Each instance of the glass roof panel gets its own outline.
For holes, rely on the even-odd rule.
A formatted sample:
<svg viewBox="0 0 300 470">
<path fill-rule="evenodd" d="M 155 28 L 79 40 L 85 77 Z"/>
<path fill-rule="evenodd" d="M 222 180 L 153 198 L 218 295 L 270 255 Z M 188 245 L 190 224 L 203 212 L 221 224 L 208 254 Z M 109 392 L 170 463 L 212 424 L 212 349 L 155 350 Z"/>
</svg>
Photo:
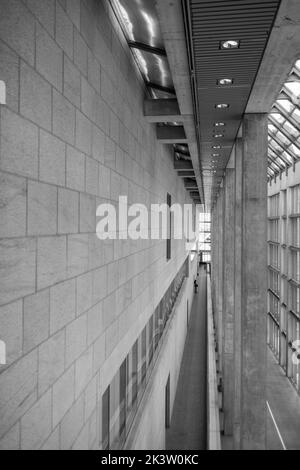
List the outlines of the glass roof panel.
<svg viewBox="0 0 300 470">
<path fill-rule="evenodd" d="M 284 160 L 276 155 L 272 150 L 273 149 L 269 148 L 269 156 L 273 161 L 275 160 L 281 168 L 285 168 L 286 166 L 286 164 Z"/>
<path fill-rule="evenodd" d="M 282 124 L 285 120 L 285 119 L 281 114 L 277 112 L 278 113 L 272 113 L 272 117 L 280 124 Z"/>
<path fill-rule="evenodd" d="M 276 150 L 274 151 L 276 151 L 280 153 L 282 151 L 282 147 L 275 141 L 272 138 L 270 141 L 271 146 Z"/>
<path fill-rule="evenodd" d="M 163 90 L 151 88 L 151 93 L 154 98 L 168 98 L 171 96 L 163 94 L 168 92 L 168 88 L 173 92 L 174 86 L 168 62 L 164 48 L 164 44 L 155 4 L 155 0 L 111 0 L 113 8 L 125 36 L 142 75 L 147 85 L 149 81 Z"/>
<path fill-rule="evenodd" d="M 295 109 L 292 114 L 291 116 L 298 122 L 300 123 L 300 109 L 296 108 Z"/>
<path fill-rule="evenodd" d="M 268 127 L 269 131 L 272 133 L 276 133 L 277 129 L 273 124 L 269 124 Z"/>
<path fill-rule="evenodd" d="M 298 59 L 295 63 L 295 67 L 299 70 L 300 70 L 300 59 Z"/>
<path fill-rule="evenodd" d="M 293 159 L 291 155 L 288 153 L 284 151 L 282 154 L 283 158 L 284 156 L 286 160 L 291 164 L 293 163 Z"/>
<path fill-rule="evenodd" d="M 289 121 L 285 121 L 283 124 L 283 128 L 292 136 L 295 137 L 299 136 L 299 132 L 297 128 L 290 123 Z"/>
<path fill-rule="evenodd" d="M 289 113 L 293 111 L 294 107 L 293 103 L 287 99 L 280 99 L 276 101 L 285 111 Z"/>
<path fill-rule="evenodd" d="M 285 83 L 285 87 L 289 90 L 291 94 L 295 96 L 297 99 L 300 95 L 300 82 L 294 81 L 296 82 L 289 82 Z"/>
<path fill-rule="evenodd" d="M 269 166 L 268 168 L 268 173 L 272 176 L 274 176 L 274 173 L 273 168 L 272 170 Z"/>
<path fill-rule="evenodd" d="M 278 169 L 274 164 L 272 161 L 270 164 L 269 162 L 269 167 L 276 173 L 278 173 Z"/>
<path fill-rule="evenodd" d="M 281 131 L 277 131 L 276 137 L 284 144 L 282 145 L 288 146 L 291 142 Z"/>
<path fill-rule="evenodd" d="M 173 88 L 173 83 L 168 63 L 167 58 L 162 56 L 156 55 L 151 52 L 133 49 L 133 53 L 137 56 L 138 63 L 142 65 L 142 72 L 147 82 L 155 83 L 163 87 L 169 88 Z"/>
<path fill-rule="evenodd" d="M 163 48 L 164 46 L 159 23 L 153 0 L 113 0 L 112 3 L 117 13 L 119 19 L 122 23 L 123 29 L 129 41 L 137 42 L 149 45 L 150 47 Z"/>
<path fill-rule="evenodd" d="M 300 151 L 298 147 L 296 145 L 292 144 L 290 147 L 290 149 L 296 157 L 297 159 L 300 158 Z"/>
<path fill-rule="evenodd" d="M 268 157 L 268 174 L 271 178 L 274 176 L 275 168 L 278 166 L 281 170 L 293 164 L 295 160 L 300 160 L 300 108 L 298 104 L 300 96 L 300 59 L 295 62 L 288 79 L 285 83 L 269 115 L 268 132 L 268 140 L 269 144 Z"/>
</svg>

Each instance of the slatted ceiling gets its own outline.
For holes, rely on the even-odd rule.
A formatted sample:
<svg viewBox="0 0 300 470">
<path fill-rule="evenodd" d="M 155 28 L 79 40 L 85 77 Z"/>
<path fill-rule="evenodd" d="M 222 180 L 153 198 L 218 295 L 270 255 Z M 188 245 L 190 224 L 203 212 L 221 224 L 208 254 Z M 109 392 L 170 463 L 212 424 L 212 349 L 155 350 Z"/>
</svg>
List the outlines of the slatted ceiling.
<svg viewBox="0 0 300 470">
<path fill-rule="evenodd" d="M 210 10 L 217 8 L 219 13 L 220 7 L 223 8 L 224 4 L 232 10 L 241 9 L 246 10 L 247 8 L 250 10 L 254 8 L 260 7 L 266 9 L 271 5 L 275 6 L 275 5 L 279 3 L 275 0 L 263 0 L 265 1 L 257 0 L 230 0 L 232 1 L 226 0 L 191 0 L 190 2 L 192 6 L 197 5 L 201 3 L 204 11 L 206 7 Z M 226 12 L 223 13 L 226 14 Z"/>
<path fill-rule="evenodd" d="M 185 0 L 189 8 L 190 18 L 190 37 L 192 41 L 200 120 L 200 143 L 201 161 L 205 168 L 204 181 L 205 198 L 208 205 L 215 199 L 223 172 L 228 162 L 233 144 L 235 140 L 267 42 L 281 0 Z M 218 139 L 214 138 L 214 124 L 217 120 L 226 122 L 224 138 Z M 240 47 L 236 49 L 223 50 L 219 48 L 221 42 L 230 39 L 240 40 Z M 233 78 L 234 82 L 232 86 L 220 87 L 216 81 L 221 78 Z M 215 109 L 216 103 L 227 103 L 231 106 L 223 111 Z M 206 170 L 212 166 L 212 160 L 219 160 L 215 167 L 217 173 L 213 174 Z M 219 150 L 213 150 L 212 146 L 218 144 L 225 147 Z M 220 157 L 212 157 L 212 153 L 219 153 Z"/>
</svg>

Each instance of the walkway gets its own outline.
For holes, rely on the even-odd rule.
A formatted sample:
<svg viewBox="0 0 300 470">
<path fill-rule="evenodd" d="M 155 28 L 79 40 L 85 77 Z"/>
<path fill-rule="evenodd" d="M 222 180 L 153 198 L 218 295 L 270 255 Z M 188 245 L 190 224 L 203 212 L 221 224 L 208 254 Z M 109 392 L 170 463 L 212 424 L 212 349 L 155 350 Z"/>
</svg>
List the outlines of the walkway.
<svg viewBox="0 0 300 470">
<path fill-rule="evenodd" d="M 204 450 L 206 447 L 206 387 L 207 385 L 206 376 L 206 274 L 203 267 L 199 271 L 199 276 L 198 280 L 199 288 L 199 292 L 195 295 L 191 313 L 189 329 L 187 336 L 179 378 L 170 429 L 167 430 L 166 445 L 166 450 Z"/>
<path fill-rule="evenodd" d="M 283 371 L 272 354 L 268 347 L 268 375 L 267 398 L 269 406 L 268 411 L 268 427 L 267 448 L 270 450 L 283 450 L 285 446 L 287 450 L 300 450 L 300 398 L 296 391 L 285 375 Z"/>
</svg>

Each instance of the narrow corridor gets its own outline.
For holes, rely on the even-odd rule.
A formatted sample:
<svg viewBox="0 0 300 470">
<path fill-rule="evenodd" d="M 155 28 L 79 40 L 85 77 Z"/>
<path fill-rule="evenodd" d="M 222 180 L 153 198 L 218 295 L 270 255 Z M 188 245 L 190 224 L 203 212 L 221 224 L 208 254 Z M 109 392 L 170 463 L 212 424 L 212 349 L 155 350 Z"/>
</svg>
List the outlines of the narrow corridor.
<svg viewBox="0 0 300 470">
<path fill-rule="evenodd" d="M 199 287 L 198 293 L 195 295 L 189 323 L 189 330 L 187 336 L 178 383 L 170 429 L 167 431 L 166 440 L 166 450 L 180 449 L 187 450 L 204 450 L 206 446 L 206 348 L 207 339 L 206 334 L 206 272 L 202 266 L 199 271 L 198 283 Z"/>
</svg>

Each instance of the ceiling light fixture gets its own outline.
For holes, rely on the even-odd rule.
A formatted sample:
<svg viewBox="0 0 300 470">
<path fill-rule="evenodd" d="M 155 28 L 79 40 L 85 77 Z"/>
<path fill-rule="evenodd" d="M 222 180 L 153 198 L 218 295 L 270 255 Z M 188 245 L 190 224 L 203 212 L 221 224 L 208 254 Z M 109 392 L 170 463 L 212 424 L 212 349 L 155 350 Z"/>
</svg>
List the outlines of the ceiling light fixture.
<svg viewBox="0 0 300 470">
<path fill-rule="evenodd" d="M 221 138 L 225 136 L 222 134 L 215 134 L 214 137 L 217 138 Z"/>
<path fill-rule="evenodd" d="M 212 156 L 212 157 L 216 158 L 214 157 L 218 157 L 221 155 L 217 153 L 213 153 Z"/>
<path fill-rule="evenodd" d="M 229 104 L 225 103 L 219 103 L 221 104 L 217 104 L 214 106 L 218 109 L 225 109 L 229 108 Z"/>
<path fill-rule="evenodd" d="M 233 79 L 231 78 L 222 78 L 217 81 L 217 84 L 221 86 L 228 86 L 233 84 Z"/>
<path fill-rule="evenodd" d="M 225 123 L 223 122 L 216 122 L 215 125 L 217 127 L 224 127 L 225 125 Z"/>
<path fill-rule="evenodd" d="M 212 148 L 215 149 L 219 149 L 222 147 L 219 145 L 213 145 Z"/>
<path fill-rule="evenodd" d="M 221 49 L 238 49 L 240 46 L 240 41 L 238 40 L 228 40 L 224 41 L 221 41 L 220 46 Z"/>
</svg>

